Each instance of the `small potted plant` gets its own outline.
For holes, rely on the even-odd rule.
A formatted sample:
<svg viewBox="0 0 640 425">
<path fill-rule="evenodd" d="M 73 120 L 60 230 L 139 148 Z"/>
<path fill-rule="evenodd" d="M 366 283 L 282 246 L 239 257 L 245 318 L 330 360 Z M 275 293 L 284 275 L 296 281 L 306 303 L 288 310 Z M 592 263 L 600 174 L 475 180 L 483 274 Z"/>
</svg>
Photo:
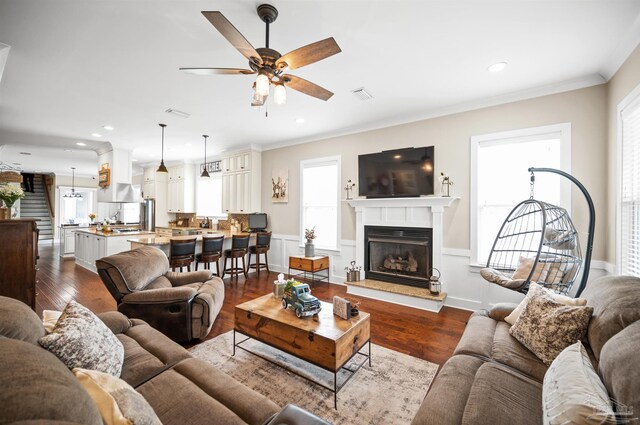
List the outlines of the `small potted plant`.
<svg viewBox="0 0 640 425">
<path fill-rule="evenodd" d="M 313 241 L 317 236 L 315 230 L 315 225 L 313 228 L 309 229 L 305 229 L 305 237 L 306 241 L 305 246 L 305 257 L 312 257 L 315 255 L 315 251 Z"/>
<path fill-rule="evenodd" d="M 94 224 L 95 222 L 96 217 L 97 217 L 96 213 L 92 213 L 94 212 L 88 214 L 88 218 L 90 219 L 91 224 Z"/>
</svg>

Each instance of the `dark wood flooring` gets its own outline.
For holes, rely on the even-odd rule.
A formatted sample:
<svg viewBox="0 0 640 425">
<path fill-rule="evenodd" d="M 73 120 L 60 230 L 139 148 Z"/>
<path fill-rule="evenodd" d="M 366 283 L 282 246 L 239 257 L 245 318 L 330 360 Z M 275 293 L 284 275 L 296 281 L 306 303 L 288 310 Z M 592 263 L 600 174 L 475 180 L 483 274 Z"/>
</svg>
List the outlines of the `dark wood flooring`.
<svg viewBox="0 0 640 425">
<path fill-rule="evenodd" d="M 344 296 L 361 302 L 360 309 L 371 314 L 372 342 L 379 345 L 442 365 L 451 355 L 461 336 L 470 312 L 445 306 L 438 314 L 370 299 L 346 295 L 346 286 L 322 283 L 313 286 L 313 294 L 321 300 L 331 302 L 334 295 Z M 40 249 L 40 258 L 38 262 L 37 311 L 40 315 L 44 309 L 55 310 L 62 310 L 68 301 L 73 299 L 97 313 L 115 310 L 117 305 L 103 284 L 99 276 L 78 266 L 72 261 L 60 259 L 58 245 L 41 244 Z M 227 277 L 225 283 L 226 288 L 224 305 L 210 333 L 206 339 L 210 339 L 233 329 L 233 314 L 235 305 L 271 292 L 273 281 L 277 278 L 275 273 L 268 274 L 264 271 L 259 274 L 251 273 L 248 279 L 241 278 L 231 283 Z"/>
</svg>

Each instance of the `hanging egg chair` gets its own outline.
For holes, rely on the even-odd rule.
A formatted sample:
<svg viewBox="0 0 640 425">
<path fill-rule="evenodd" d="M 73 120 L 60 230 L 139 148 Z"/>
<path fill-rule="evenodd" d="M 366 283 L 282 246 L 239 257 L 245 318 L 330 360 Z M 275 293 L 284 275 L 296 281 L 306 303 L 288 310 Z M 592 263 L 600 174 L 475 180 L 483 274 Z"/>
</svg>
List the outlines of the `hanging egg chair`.
<svg viewBox="0 0 640 425">
<path fill-rule="evenodd" d="M 526 293 L 531 282 L 535 282 L 558 293 L 567 294 L 579 273 L 583 260 L 577 231 L 574 226 L 568 213 L 565 209 L 551 204 L 533 199 L 529 199 L 517 205 L 511 212 L 503 224 L 496 238 L 489 256 L 487 267 L 481 270 L 482 277 L 491 282 L 513 290 Z"/>
<path fill-rule="evenodd" d="M 595 219 L 593 204 L 590 196 L 582 184 L 570 175 L 559 170 L 543 168 L 530 168 L 532 189 L 531 198 L 520 203 L 513 209 L 502 225 L 491 250 L 486 267 L 480 271 L 481 276 L 487 281 L 518 292 L 526 293 L 532 281 L 561 294 L 568 294 L 582 269 L 583 271 L 580 285 L 575 296 L 580 295 L 586 284 L 591 257 Z M 585 196 L 589 207 L 589 234 L 586 249 L 586 255 L 583 260 L 578 233 L 568 213 L 564 208 L 541 201 L 533 199 L 533 184 L 535 180 L 533 171 L 552 172 L 566 177 L 578 186 Z"/>
</svg>

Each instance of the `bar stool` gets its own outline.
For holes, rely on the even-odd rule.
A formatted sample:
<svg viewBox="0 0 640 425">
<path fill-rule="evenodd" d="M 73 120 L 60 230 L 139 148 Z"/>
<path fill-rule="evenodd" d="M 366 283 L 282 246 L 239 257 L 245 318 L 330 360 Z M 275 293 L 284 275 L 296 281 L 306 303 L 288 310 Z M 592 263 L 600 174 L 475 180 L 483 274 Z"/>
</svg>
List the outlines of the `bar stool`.
<svg viewBox="0 0 640 425">
<path fill-rule="evenodd" d="M 268 252 L 270 248 L 271 232 L 257 232 L 256 240 L 256 244 L 249 247 L 248 256 L 248 260 L 249 268 L 254 268 L 258 274 L 261 268 L 265 268 L 268 273 L 270 272 L 268 265 Z M 260 254 L 264 254 L 265 259 L 264 264 L 260 264 Z M 252 254 L 255 254 L 256 258 L 255 264 L 251 264 L 251 258 Z"/>
<path fill-rule="evenodd" d="M 205 270 L 210 270 L 210 263 L 215 261 L 216 267 L 216 276 L 220 276 L 220 267 L 219 260 L 222 255 L 224 236 L 219 236 L 211 237 L 203 236 L 202 241 L 202 252 L 196 255 L 196 261 L 195 270 L 198 271 L 198 263 L 204 263 Z"/>
<path fill-rule="evenodd" d="M 187 271 L 191 271 L 190 268 L 191 264 L 195 259 L 196 238 L 183 240 L 170 239 L 170 249 L 169 262 L 173 272 L 178 266 L 181 273 L 183 267 L 187 266 Z"/>
<path fill-rule="evenodd" d="M 242 235 L 232 235 L 232 244 L 231 248 L 224 251 L 225 258 L 224 260 L 223 273 L 222 278 L 228 272 L 231 274 L 231 278 L 238 277 L 238 272 L 241 270 L 245 277 L 248 277 L 245 264 L 245 256 L 247 253 L 249 241 L 249 234 L 244 234 Z M 227 259 L 231 257 L 231 267 L 227 269 Z M 238 258 L 242 258 L 242 268 L 238 267 Z M 233 264 L 235 259 L 235 265 Z"/>
</svg>

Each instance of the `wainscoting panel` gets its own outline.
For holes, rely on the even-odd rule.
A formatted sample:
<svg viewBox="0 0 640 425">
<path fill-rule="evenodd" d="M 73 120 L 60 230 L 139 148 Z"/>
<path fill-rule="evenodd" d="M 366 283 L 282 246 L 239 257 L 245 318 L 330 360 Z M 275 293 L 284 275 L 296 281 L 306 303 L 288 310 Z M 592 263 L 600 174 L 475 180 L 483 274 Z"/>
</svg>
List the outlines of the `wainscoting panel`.
<svg viewBox="0 0 640 425">
<path fill-rule="evenodd" d="M 441 270 L 442 290 L 448 294 L 444 305 L 470 310 L 487 309 L 496 303 L 505 302 L 519 303 L 525 295 L 486 282 L 479 274 L 479 267 L 470 266 L 470 255 L 469 250 L 444 248 L 442 254 L 442 261 Z M 293 235 L 279 235 L 273 234 L 269 254 L 269 266 L 271 270 L 277 272 L 288 273 L 288 259 L 290 255 L 302 255 L 305 248 L 300 246 L 299 236 Z M 339 251 L 316 249 L 316 255 L 328 255 L 330 259 L 330 282 L 339 284 L 343 284 L 346 280 L 345 267 L 350 266 L 350 262 L 356 258 L 355 241 L 342 239 Z M 589 280 L 608 274 L 599 261 L 594 261 L 593 266 L 590 271 Z M 364 280 L 364 272 L 360 277 Z"/>
</svg>

